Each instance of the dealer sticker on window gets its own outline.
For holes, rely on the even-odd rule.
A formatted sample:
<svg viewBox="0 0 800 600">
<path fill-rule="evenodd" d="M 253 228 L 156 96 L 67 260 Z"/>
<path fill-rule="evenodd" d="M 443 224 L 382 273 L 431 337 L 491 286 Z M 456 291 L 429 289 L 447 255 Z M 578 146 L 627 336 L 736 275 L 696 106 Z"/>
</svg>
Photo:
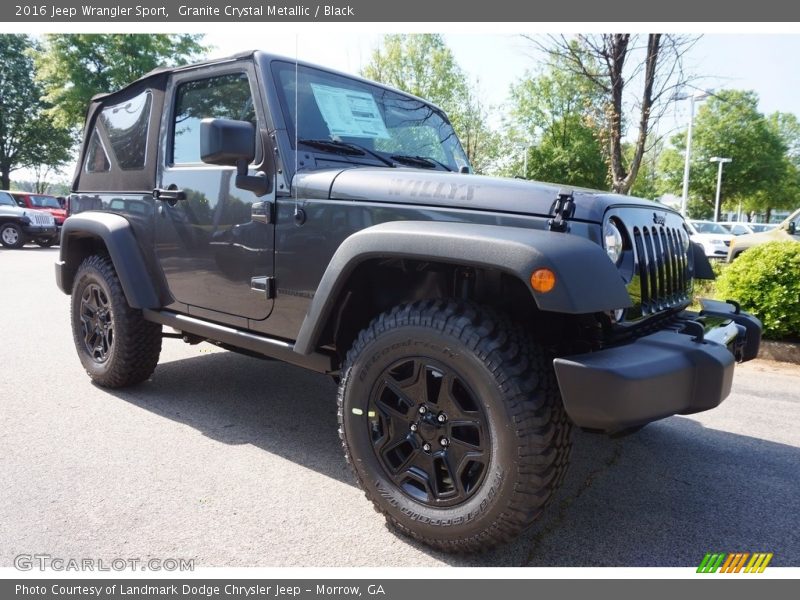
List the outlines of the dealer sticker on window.
<svg viewBox="0 0 800 600">
<path fill-rule="evenodd" d="M 390 138 L 377 105 L 372 95 L 369 93 L 311 83 L 312 90 L 319 110 L 331 134 L 336 136 L 378 138 Z"/>
</svg>

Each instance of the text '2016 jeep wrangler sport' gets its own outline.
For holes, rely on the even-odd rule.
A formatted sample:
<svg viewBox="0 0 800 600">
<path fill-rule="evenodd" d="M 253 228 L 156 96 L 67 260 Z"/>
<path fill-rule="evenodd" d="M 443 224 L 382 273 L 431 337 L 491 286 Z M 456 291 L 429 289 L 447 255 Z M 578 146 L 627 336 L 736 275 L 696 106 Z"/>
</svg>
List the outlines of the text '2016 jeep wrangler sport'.
<svg viewBox="0 0 800 600">
<path fill-rule="evenodd" d="M 122 90 L 95 98 L 90 106 L 56 273 L 59 287 L 70 295 L 75 347 L 88 374 L 100 385 L 117 388 L 145 381 L 157 366 L 164 326 L 177 330 L 186 342 L 208 341 L 227 349 L 293 363 L 338 378 L 340 432 L 345 452 L 365 493 L 396 529 L 443 550 L 474 551 L 512 538 L 537 518 L 562 480 L 568 462 L 572 425 L 617 433 L 672 415 L 715 408 L 730 392 L 734 361 L 755 358 L 760 342 L 761 324 L 732 303 L 706 302 L 700 312 L 688 312 L 694 279 L 714 276 L 701 249 L 691 243 L 681 215 L 648 201 L 596 191 L 559 189 L 548 184 L 475 176 L 445 113 L 425 101 L 372 82 L 253 51 L 227 59 L 151 73 Z"/>
</svg>

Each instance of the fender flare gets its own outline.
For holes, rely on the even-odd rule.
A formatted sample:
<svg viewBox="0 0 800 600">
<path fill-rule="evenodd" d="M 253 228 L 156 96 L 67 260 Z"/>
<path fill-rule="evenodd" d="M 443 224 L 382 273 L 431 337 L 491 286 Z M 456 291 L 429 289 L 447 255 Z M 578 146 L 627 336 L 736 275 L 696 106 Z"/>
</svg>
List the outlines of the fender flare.
<svg viewBox="0 0 800 600">
<path fill-rule="evenodd" d="M 297 353 L 308 354 L 314 350 L 339 294 L 356 267 L 368 259 L 397 257 L 446 262 L 454 264 L 499 270 L 521 279 L 530 291 L 540 310 L 572 314 L 582 314 L 631 307 L 632 303 L 622 276 L 599 245 L 581 237 L 542 230 L 458 222 L 394 221 L 366 228 L 346 238 L 334 254 L 321 280 L 299 332 L 294 348 Z M 531 273 L 538 268 L 550 268 L 556 275 L 556 286 L 552 291 L 543 294 L 531 290 L 529 280 Z"/>
<path fill-rule="evenodd" d="M 59 288 L 66 294 L 71 294 L 74 278 L 83 256 L 75 242 L 89 238 L 101 239 L 107 249 L 130 307 L 141 309 L 162 307 L 160 296 L 145 262 L 142 251 L 134 235 L 131 224 L 122 216 L 112 213 L 87 211 L 67 218 L 62 228 L 59 260 L 56 264 L 56 277 Z"/>
</svg>

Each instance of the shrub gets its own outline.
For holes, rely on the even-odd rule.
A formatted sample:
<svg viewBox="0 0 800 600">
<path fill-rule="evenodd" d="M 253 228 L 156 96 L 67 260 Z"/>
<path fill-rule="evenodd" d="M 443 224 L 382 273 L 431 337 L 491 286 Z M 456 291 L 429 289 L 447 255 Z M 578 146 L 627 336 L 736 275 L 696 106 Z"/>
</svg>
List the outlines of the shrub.
<svg viewBox="0 0 800 600">
<path fill-rule="evenodd" d="M 784 338 L 800 338 L 800 243 L 789 241 L 772 242 L 752 248 L 743 253 L 721 273 L 716 285 L 717 297 L 721 299 L 732 299 L 738 301 L 744 309 L 758 317 L 764 325 L 764 336 L 775 339 Z"/>
</svg>

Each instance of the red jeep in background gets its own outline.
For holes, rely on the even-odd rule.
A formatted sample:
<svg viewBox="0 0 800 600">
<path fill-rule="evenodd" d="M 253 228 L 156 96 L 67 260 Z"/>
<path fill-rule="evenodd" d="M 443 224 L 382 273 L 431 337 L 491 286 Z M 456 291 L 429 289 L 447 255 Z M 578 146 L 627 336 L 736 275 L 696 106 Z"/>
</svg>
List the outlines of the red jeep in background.
<svg viewBox="0 0 800 600">
<path fill-rule="evenodd" d="M 41 210 L 48 212 L 54 217 L 59 233 L 64 221 L 67 216 L 67 212 L 56 197 L 50 195 L 19 191 L 10 191 L 6 193 L 11 195 L 20 207 Z"/>
</svg>

